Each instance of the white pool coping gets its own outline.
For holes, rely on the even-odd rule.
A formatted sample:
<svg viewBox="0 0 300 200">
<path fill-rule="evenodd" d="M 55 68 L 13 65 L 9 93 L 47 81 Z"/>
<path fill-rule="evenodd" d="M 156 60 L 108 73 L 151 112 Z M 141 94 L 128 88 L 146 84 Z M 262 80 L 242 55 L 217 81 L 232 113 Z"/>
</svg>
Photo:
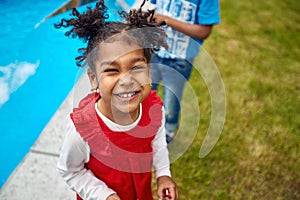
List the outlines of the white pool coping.
<svg viewBox="0 0 300 200">
<path fill-rule="evenodd" d="M 0 195 L 0 200 L 42 200 L 40 199 L 47 200 L 62 200 L 75 199 L 75 193 L 70 190 L 56 171 L 56 164 L 58 159 L 59 151 L 61 145 L 64 137 L 68 114 L 71 110 L 72 100 L 72 91 L 65 100 L 51 119 L 27 154 L 8 179 L 1 188 Z"/>
<path fill-rule="evenodd" d="M 56 170 L 56 166 L 60 150 L 66 131 L 67 124 L 69 119 L 69 115 L 75 105 L 78 105 L 78 100 L 85 96 L 89 92 L 90 88 L 89 82 L 86 75 L 83 75 L 75 85 L 74 87 L 45 127 L 36 141 L 24 158 L 16 168 L 2 187 L 0 191 L 0 200 L 21 200 L 19 199 L 27 200 L 64 200 L 75 199 L 75 192 L 71 191 Z M 75 101 L 73 97 L 75 94 L 77 101 Z"/>
<path fill-rule="evenodd" d="M 74 89 L 76 92 L 76 96 L 82 95 L 88 92 L 86 83 L 88 83 L 84 76 L 83 76 L 70 93 L 61 105 L 44 129 L 30 150 L 12 173 L 2 187 L 0 191 L 0 200 L 21 200 L 19 199 L 27 200 L 64 200 L 75 199 L 75 193 L 69 189 L 56 170 L 56 166 L 58 159 L 59 153 L 66 131 L 66 126 L 69 119 L 69 114 L 72 110 L 74 104 L 79 103 L 73 101 L 73 97 Z M 117 0 L 119 4 L 127 10 L 129 8 L 124 0 Z M 82 91 L 82 83 L 85 87 Z M 80 90 L 76 90 L 79 84 Z"/>
</svg>

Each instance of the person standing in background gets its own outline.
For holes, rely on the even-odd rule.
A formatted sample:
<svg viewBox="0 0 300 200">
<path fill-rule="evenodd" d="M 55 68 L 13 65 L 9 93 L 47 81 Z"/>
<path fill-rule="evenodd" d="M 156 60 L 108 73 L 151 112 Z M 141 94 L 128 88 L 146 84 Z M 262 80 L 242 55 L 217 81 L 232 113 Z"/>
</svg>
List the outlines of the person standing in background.
<svg viewBox="0 0 300 200">
<path fill-rule="evenodd" d="M 200 48 L 204 41 L 211 33 L 214 24 L 220 24 L 220 15 L 219 0 L 150 0 L 150 4 L 146 6 L 151 9 L 155 8 L 155 13 L 154 18 L 158 24 L 164 24 L 164 28 L 167 34 L 168 50 L 161 49 L 152 59 L 152 79 L 153 85 L 152 89 L 157 90 L 159 84 L 162 82 L 164 90 L 163 89 L 164 98 L 163 100 L 166 113 L 166 136 L 168 144 L 173 138 L 175 133 L 179 126 L 180 104 L 185 83 L 189 80 L 192 70 L 194 58 L 199 55 Z"/>
</svg>

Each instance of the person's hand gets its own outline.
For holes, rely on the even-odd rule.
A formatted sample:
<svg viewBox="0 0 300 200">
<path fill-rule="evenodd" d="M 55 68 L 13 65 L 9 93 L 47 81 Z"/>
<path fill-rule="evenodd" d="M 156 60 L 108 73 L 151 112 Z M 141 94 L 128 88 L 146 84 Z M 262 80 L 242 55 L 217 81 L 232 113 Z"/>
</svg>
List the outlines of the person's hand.
<svg viewBox="0 0 300 200">
<path fill-rule="evenodd" d="M 167 19 L 167 16 L 155 13 L 154 14 L 154 18 L 156 23 L 162 25 L 168 24 L 166 23 Z"/>
<path fill-rule="evenodd" d="M 157 178 L 157 195 L 159 199 L 160 200 L 178 200 L 178 192 L 177 187 L 175 183 L 170 177 L 166 176 L 162 176 Z M 167 197 L 165 193 L 166 190 L 168 190 L 170 194 L 170 197 Z"/>
<path fill-rule="evenodd" d="M 116 194 L 111 194 L 113 195 L 108 196 L 106 200 L 121 200 L 121 198 Z"/>
</svg>

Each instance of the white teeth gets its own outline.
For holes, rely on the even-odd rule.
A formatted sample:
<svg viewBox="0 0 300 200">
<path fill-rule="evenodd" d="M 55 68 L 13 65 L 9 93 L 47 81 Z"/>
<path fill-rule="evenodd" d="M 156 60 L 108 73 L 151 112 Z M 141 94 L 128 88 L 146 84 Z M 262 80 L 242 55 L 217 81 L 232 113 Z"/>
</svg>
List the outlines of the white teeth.
<svg viewBox="0 0 300 200">
<path fill-rule="evenodd" d="M 131 97 L 136 93 L 132 92 L 130 93 L 126 93 L 118 94 L 119 97 L 123 98 L 127 98 Z"/>
</svg>

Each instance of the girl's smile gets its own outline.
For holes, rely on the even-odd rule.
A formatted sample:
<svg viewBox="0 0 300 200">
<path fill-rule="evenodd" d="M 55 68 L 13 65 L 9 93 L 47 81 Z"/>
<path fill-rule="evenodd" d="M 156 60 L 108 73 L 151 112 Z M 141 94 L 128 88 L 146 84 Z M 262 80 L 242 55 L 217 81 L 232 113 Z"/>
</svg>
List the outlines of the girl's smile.
<svg viewBox="0 0 300 200">
<path fill-rule="evenodd" d="M 126 92 L 122 93 L 114 94 L 115 95 L 121 100 L 119 101 L 130 101 L 136 98 L 137 98 L 140 93 L 140 91 L 135 91 L 131 92 Z"/>
</svg>

